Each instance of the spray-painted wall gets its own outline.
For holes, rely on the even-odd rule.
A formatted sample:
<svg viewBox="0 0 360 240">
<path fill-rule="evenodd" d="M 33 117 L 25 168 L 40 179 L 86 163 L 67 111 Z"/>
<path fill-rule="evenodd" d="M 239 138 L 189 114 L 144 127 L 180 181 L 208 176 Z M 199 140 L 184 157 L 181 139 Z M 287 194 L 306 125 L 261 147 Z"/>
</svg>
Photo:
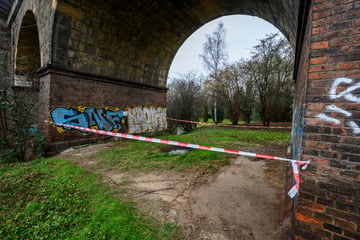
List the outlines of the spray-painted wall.
<svg viewBox="0 0 360 240">
<path fill-rule="evenodd" d="M 119 81 L 114 79 L 88 75 L 82 73 L 65 71 L 55 68 L 48 68 L 40 72 L 40 100 L 39 123 L 50 121 L 62 123 L 67 123 L 79 126 L 128 133 L 136 133 L 153 131 L 166 129 L 166 89 L 156 88 L 143 85 L 138 85 Z M 54 154 L 70 146 L 96 141 L 103 137 L 91 134 L 85 134 L 79 131 L 64 131 L 64 129 L 47 124 L 43 124 L 40 130 L 47 138 L 50 143 L 48 150 L 49 154 Z"/>
<path fill-rule="evenodd" d="M 330 89 L 328 93 L 328 103 L 323 106 L 323 112 L 315 115 L 324 122 L 340 126 L 349 126 L 353 134 L 349 134 L 356 136 L 360 135 L 360 127 L 354 119 L 358 118 L 353 116 L 355 112 L 358 113 L 358 108 L 357 110 L 356 105 L 360 104 L 360 99 L 359 94 L 356 94 L 357 90 L 360 89 L 360 82 L 357 82 L 352 79 L 348 78 L 336 78 L 331 85 Z M 345 105 L 343 101 L 354 104 L 354 108 L 349 109 L 348 104 Z"/>
<path fill-rule="evenodd" d="M 67 108 L 61 107 L 53 109 L 50 114 L 52 122 L 77 126 L 102 130 L 118 132 L 139 133 L 159 131 L 167 129 L 166 113 L 166 109 L 161 107 L 146 107 L 142 106 L 123 109 L 117 109 L 111 110 L 108 108 L 90 108 L 79 106 L 75 108 Z M 70 130 L 70 128 L 64 127 L 58 127 L 57 130 L 62 134 L 63 129 Z"/>
</svg>

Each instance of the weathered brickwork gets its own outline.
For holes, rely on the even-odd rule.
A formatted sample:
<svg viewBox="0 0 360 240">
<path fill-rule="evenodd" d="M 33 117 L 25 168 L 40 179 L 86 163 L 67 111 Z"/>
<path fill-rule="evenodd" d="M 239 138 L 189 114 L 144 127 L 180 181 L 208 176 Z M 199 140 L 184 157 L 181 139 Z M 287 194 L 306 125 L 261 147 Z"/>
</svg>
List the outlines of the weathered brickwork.
<svg viewBox="0 0 360 240">
<path fill-rule="evenodd" d="M 166 87 L 166 76 L 172 60 L 180 46 L 192 32 L 214 18 L 228 14 L 243 13 L 262 17 L 278 26 L 294 45 L 297 21 L 298 1 L 208 1 L 202 0 L 195 3 L 189 0 L 179 1 L 146 2 L 138 0 L 129 2 L 109 0 L 96 3 L 88 0 L 82 1 L 64 1 L 58 0 L 54 29 L 53 64 L 60 67 L 81 72 L 113 77 L 124 80 L 160 87 Z"/>
<path fill-rule="evenodd" d="M 302 173 L 303 180 L 296 210 L 295 239 L 301 240 L 306 239 L 312 240 L 321 239 L 360 239 L 360 94 L 360 2 L 351 0 L 341 1 L 327 1 L 313 0 L 308 22 L 312 30 L 306 34 L 310 41 L 310 48 L 305 43 L 302 49 L 310 49 L 310 56 L 303 56 L 303 61 L 308 63 L 307 75 L 301 74 L 298 80 L 303 81 L 307 79 L 307 87 L 305 103 L 305 124 L 302 147 L 302 159 L 308 159 L 312 161 L 308 170 Z"/>
<path fill-rule="evenodd" d="M 115 79 L 99 77 L 87 74 L 83 74 L 55 68 L 45 68 L 40 74 L 40 109 L 39 122 L 44 122 L 50 119 L 50 111 L 59 107 L 72 108 L 80 106 L 84 107 L 118 109 L 125 109 L 137 106 L 149 106 L 166 107 L 166 89 L 157 88 L 141 85 L 140 86 L 130 82 L 119 82 Z M 48 142 L 54 142 L 48 150 L 49 154 L 58 152 L 72 145 L 95 141 L 104 138 L 93 134 L 84 134 L 77 131 L 69 131 L 59 134 L 55 128 L 44 123 L 41 128 L 41 132 L 48 137 Z"/>
<path fill-rule="evenodd" d="M 37 0 L 24 0 L 20 2 L 19 9 L 15 16 L 10 16 L 12 20 L 10 23 L 12 31 L 12 43 L 13 41 L 12 52 L 13 56 L 15 59 L 16 52 L 20 31 L 21 25 L 24 17 L 28 11 L 31 11 L 35 16 L 36 21 L 39 34 L 39 45 L 40 50 L 41 56 L 40 55 L 41 67 L 47 64 L 51 64 L 51 56 L 53 24 L 56 6 L 56 1 L 52 0 L 45 1 Z M 17 66 L 13 66 L 14 69 Z"/>
</svg>

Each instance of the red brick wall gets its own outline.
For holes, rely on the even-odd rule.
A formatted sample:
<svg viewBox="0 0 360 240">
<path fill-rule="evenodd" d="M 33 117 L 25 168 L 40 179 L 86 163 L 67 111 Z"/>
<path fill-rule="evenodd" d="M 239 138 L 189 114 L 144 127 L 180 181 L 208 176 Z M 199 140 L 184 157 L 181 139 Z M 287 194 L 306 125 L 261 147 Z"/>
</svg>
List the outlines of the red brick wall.
<svg viewBox="0 0 360 240">
<path fill-rule="evenodd" d="M 50 143 L 49 149 L 47 150 L 48 154 L 56 153 L 68 147 L 81 144 L 95 141 L 103 138 L 102 136 L 91 134 L 84 134 L 77 131 L 67 131 L 59 133 L 54 126 L 43 123 L 46 121 L 51 121 L 50 113 L 53 109 L 61 107 L 66 108 L 86 107 L 95 108 L 124 109 L 137 106 L 147 106 L 166 107 L 166 89 L 157 88 L 121 81 L 117 79 L 113 79 L 98 77 L 91 75 L 52 68 L 47 68 L 41 73 L 40 84 L 40 104 L 39 119 L 40 129 Z"/>
<path fill-rule="evenodd" d="M 305 102 L 305 122 L 302 146 L 302 159 L 312 160 L 308 170 L 301 172 L 302 182 L 296 209 L 295 239 L 302 240 L 330 239 L 335 240 L 360 239 L 360 127 L 360 85 L 360 0 L 313 0 L 308 24 L 312 27 L 307 36 L 310 40 L 310 52 L 309 56 L 304 55 L 302 61 L 308 61 L 307 88 Z"/>
</svg>

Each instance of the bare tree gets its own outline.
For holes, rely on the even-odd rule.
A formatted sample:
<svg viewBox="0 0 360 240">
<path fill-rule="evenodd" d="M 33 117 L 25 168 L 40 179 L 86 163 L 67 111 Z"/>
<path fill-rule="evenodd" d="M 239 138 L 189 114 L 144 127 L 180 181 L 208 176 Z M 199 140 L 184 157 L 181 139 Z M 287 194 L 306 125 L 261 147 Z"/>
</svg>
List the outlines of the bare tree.
<svg viewBox="0 0 360 240">
<path fill-rule="evenodd" d="M 279 119 L 279 116 L 286 115 L 292 100 L 292 80 L 293 58 L 292 51 L 286 39 L 278 37 L 278 34 L 271 34 L 262 39 L 259 44 L 255 46 L 252 52 L 252 58 L 247 65 L 247 71 L 250 78 L 255 84 L 259 99 L 259 112 L 262 119 L 263 125 L 269 126 L 270 122 Z"/>
<path fill-rule="evenodd" d="M 201 78 L 197 74 L 193 72 L 189 72 L 180 76 L 180 77 L 173 80 L 169 85 L 169 89 L 167 95 L 167 113 L 169 117 L 174 118 L 197 121 L 201 113 L 201 97 L 200 93 L 201 87 Z M 186 123 L 182 123 L 183 128 L 188 131 L 194 127 L 193 124 Z"/>
<path fill-rule="evenodd" d="M 228 57 L 226 49 L 226 43 L 225 39 L 226 35 L 226 31 L 222 22 L 220 22 L 214 32 L 210 35 L 206 35 L 206 41 L 203 46 L 203 54 L 200 54 L 200 57 L 203 62 L 205 68 L 209 71 L 212 82 L 214 85 L 219 79 L 219 72 L 221 68 L 225 65 Z M 215 92 L 211 95 L 213 96 L 214 108 L 214 120 L 217 124 L 217 100 L 216 102 L 217 97 Z"/>
<path fill-rule="evenodd" d="M 244 75 L 241 68 L 236 64 L 232 64 L 222 70 L 219 74 L 219 79 L 215 85 L 217 93 L 219 97 L 224 103 L 227 113 L 228 118 L 229 118 L 233 125 L 237 125 L 240 116 L 241 100 L 244 90 L 243 82 Z"/>
<path fill-rule="evenodd" d="M 226 109 L 227 113 L 227 117 L 229 118 L 233 125 L 237 125 L 240 117 L 242 115 L 246 122 L 250 124 L 250 117 L 253 112 L 255 108 L 255 90 L 252 82 L 248 78 L 246 70 L 246 63 L 243 59 L 239 61 L 231 64 L 226 67 L 220 71 L 219 76 L 219 81 L 215 85 L 217 94 L 223 103 Z"/>
</svg>

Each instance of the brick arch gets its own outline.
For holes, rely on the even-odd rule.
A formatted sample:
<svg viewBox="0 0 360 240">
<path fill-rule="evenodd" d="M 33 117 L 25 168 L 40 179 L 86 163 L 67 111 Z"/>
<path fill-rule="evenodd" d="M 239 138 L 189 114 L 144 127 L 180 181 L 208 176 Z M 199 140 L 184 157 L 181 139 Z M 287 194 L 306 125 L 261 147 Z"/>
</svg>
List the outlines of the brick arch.
<svg viewBox="0 0 360 240">
<path fill-rule="evenodd" d="M 182 43 L 196 30 L 208 22 L 219 17 L 234 14 L 246 14 L 262 18 L 278 27 L 294 47 L 296 43 L 297 27 L 297 21 L 299 9 L 299 1 L 265 0 L 242 1 L 226 0 L 208 1 L 202 0 L 192 1 L 188 0 L 182 1 L 121 1 L 111 0 L 104 4 L 95 4 L 90 1 L 83 1 L 80 6 L 76 1 L 58 1 L 55 18 L 52 61 L 54 65 L 67 69 L 104 76 L 111 76 L 117 79 L 156 87 L 165 88 L 167 75 L 172 60 Z"/>
<path fill-rule="evenodd" d="M 40 48 L 38 27 L 36 21 L 35 16 L 32 11 L 28 10 L 25 14 L 22 20 L 18 38 L 17 40 L 17 44 L 15 62 L 15 74 L 30 74 L 36 71 L 41 65 Z"/>
</svg>

